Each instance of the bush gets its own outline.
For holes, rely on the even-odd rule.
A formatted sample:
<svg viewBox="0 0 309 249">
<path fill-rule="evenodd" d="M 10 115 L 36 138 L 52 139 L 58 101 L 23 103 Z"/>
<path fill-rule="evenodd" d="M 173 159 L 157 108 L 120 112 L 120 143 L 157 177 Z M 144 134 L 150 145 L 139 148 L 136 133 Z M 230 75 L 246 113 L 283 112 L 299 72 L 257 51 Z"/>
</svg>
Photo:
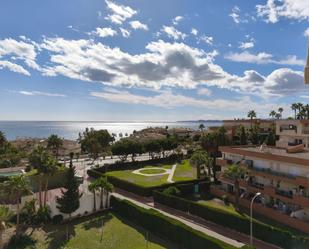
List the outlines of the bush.
<svg viewBox="0 0 309 249">
<path fill-rule="evenodd" d="M 146 187 L 118 178 L 114 176 L 107 176 L 108 181 L 116 187 L 123 189 L 129 192 L 131 192 L 135 194 L 148 197 L 148 196 L 152 196 L 154 190 L 164 189 L 168 187 L 183 183 L 194 184 L 195 184 L 202 180 L 194 180 L 181 182 L 173 183 L 167 183 L 157 186 L 150 187 Z"/>
<path fill-rule="evenodd" d="M 176 187 L 174 186 L 170 186 L 172 187 L 169 187 L 163 190 L 163 193 L 169 195 L 180 196 L 181 194 L 180 190 Z"/>
<path fill-rule="evenodd" d="M 148 230 L 155 235 L 176 244 L 182 248 L 189 248 L 200 249 L 209 248 L 213 249 L 226 248 L 235 248 L 221 241 L 209 236 L 199 231 L 195 230 L 179 221 L 175 220 L 164 215 L 155 210 L 151 209 L 145 209 L 138 206 L 126 200 L 120 200 L 112 196 L 111 199 L 111 204 L 113 208 L 113 211 L 132 222 L 138 222 L 138 224 Z"/>
<path fill-rule="evenodd" d="M 53 215 L 52 222 L 54 224 L 60 224 L 63 220 L 63 215 L 59 214 L 54 216 Z"/>
<path fill-rule="evenodd" d="M 35 223 L 38 224 L 46 224 L 51 221 L 50 212 L 51 214 L 50 208 L 47 206 L 39 208 L 36 214 L 35 219 Z"/>
<path fill-rule="evenodd" d="M 189 213 L 218 224 L 227 227 L 245 234 L 249 234 L 250 228 L 250 222 L 248 218 L 244 216 L 240 216 L 230 213 L 224 211 L 213 207 L 208 207 L 204 205 L 188 200 L 178 197 L 166 194 L 158 191 L 154 191 L 154 201 L 173 208 Z M 256 221 L 254 221 L 254 233 L 255 237 L 259 239 L 279 246 L 285 248 L 295 248 L 302 249 L 309 248 L 309 237 L 296 236 L 288 231 L 284 230 Z"/>
</svg>

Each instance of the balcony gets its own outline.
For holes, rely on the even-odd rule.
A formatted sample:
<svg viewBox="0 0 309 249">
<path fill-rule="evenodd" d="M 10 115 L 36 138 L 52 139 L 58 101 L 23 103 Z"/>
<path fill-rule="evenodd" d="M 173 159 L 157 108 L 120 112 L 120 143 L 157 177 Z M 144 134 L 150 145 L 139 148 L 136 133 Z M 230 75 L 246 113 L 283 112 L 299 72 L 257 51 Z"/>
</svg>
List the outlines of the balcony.
<svg viewBox="0 0 309 249">
<path fill-rule="evenodd" d="M 233 163 L 232 160 L 230 160 L 222 158 L 216 158 L 216 165 L 223 167 L 227 167 L 229 165 Z"/>
</svg>

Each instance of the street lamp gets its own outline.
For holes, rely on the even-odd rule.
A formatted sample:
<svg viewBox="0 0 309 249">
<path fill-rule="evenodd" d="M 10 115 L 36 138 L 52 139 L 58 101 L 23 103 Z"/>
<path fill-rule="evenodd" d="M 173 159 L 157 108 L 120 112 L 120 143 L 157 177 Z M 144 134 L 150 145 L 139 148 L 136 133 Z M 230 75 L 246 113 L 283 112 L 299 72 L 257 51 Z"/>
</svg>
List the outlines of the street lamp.
<svg viewBox="0 0 309 249">
<path fill-rule="evenodd" d="M 254 201 L 257 197 L 261 195 L 261 194 L 259 191 L 258 194 L 257 192 L 253 198 L 252 197 L 250 208 L 250 244 L 252 247 L 253 243 L 253 227 L 252 220 L 253 218 L 252 219 L 253 214 L 252 216 L 253 210 L 253 205 Z"/>
</svg>

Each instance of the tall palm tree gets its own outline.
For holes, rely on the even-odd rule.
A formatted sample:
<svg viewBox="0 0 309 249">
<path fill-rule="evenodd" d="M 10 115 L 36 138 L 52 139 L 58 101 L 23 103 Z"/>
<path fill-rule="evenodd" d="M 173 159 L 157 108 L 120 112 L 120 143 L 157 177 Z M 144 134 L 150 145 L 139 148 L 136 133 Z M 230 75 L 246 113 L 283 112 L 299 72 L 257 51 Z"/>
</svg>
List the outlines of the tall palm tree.
<svg viewBox="0 0 309 249">
<path fill-rule="evenodd" d="M 280 113 L 276 113 L 275 116 L 275 118 L 279 120 L 281 118 L 281 114 Z"/>
<path fill-rule="evenodd" d="M 96 191 L 98 190 L 98 186 L 96 181 L 93 182 L 88 185 L 88 190 L 93 193 L 93 201 L 94 199 L 93 208 L 93 212 L 97 211 L 96 210 Z"/>
<path fill-rule="evenodd" d="M 103 197 L 105 193 L 106 195 L 106 199 L 107 201 L 109 197 L 109 193 L 112 191 L 113 187 L 109 182 L 108 182 L 106 177 L 99 177 L 95 182 L 95 183 L 100 191 L 100 209 L 103 209 L 104 205 L 103 204 Z"/>
<path fill-rule="evenodd" d="M 269 115 L 273 120 L 275 118 L 277 113 L 275 112 L 277 111 L 272 110 L 269 114 Z"/>
<path fill-rule="evenodd" d="M 3 182 L 4 188 L 5 190 L 10 197 L 15 202 L 17 206 L 16 215 L 16 233 L 17 237 L 19 235 L 20 215 L 20 205 L 21 197 L 23 196 L 31 193 L 30 187 L 28 182 L 25 176 L 21 175 L 17 176 L 14 176 L 10 177 L 8 181 Z"/>
<path fill-rule="evenodd" d="M 194 152 L 190 160 L 190 163 L 196 167 L 197 171 L 197 178 L 200 179 L 201 177 L 201 168 L 202 166 L 206 166 L 210 164 L 209 161 L 209 159 L 207 153 L 204 151 L 197 151 L 195 152 Z"/>
<path fill-rule="evenodd" d="M 278 111 L 280 114 L 280 118 L 282 119 L 283 108 L 281 106 L 280 108 L 279 106 Z"/>
<path fill-rule="evenodd" d="M 49 156 L 40 170 L 43 174 L 45 179 L 45 184 L 44 195 L 43 204 L 44 208 L 46 206 L 48 189 L 49 182 L 49 178 L 56 173 L 57 169 L 57 160 L 51 156 Z"/>
<path fill-rule="evenodd" d="M 250 110 L 247 115 L 248 119 L 249 117 L 251 122 L 250 124 L 252 130 L 253 117 L 254 118 L 256 118 L 256 112 L 254 110 Z"/>
<path fill-rule="evenodd" d="M 6 222 L 12 217 L 12 213 L 9 208 L 4 206 L 0 206 L 0 249 L 4 248 L 3 247 L 3 243 L 2 238 L 4 231 L 5 233 L 6 226 Z"/>
<path fill-rule="evenodd" d="M 236 209 L 239 209 L 239 198 L 240 192 L 239 181 L 245 173 L 245 168 L 239 165 L 233 164 L 231 165 L 229 165 L 227 169 L 224 171 L 224 175 L 234 181 L 234 186 L 235 190 L 234 191 L 235 197 L 235 201 Z"/>
<path fill-rule="evenodd" d="M 62 146 L 63 144 L 63 140 L 61 138 L 54 134 L 53 134 L 49 136 L 47 140 L 47 148 L 51 150 L 55 157 L 58 159 L 59 150 Z"/>
<path fill-rule="evenodd" d="M 298 105 L 297 103 L 293 103 L 291 104 L 291 108 L 294 112 L 294 116 L 296 120 L 297 117 L 297 113 Z"/>
<path fill-rule="evenodd" d="M 300 113 L 303 107 L 303 104 L 299 102 L 300 103 L 297 103 L 298 117 L 299 119 L 300 117 Z"/>
</svg>

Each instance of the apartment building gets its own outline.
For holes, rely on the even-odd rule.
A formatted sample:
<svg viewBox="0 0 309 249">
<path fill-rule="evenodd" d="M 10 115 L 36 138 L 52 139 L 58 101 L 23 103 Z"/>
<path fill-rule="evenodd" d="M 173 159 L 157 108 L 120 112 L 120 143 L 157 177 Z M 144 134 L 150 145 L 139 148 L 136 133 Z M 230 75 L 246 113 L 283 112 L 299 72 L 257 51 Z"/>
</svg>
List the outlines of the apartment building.
<svg viewBox="0 0 309 249">
<path fill-rule="evenodd" d="M 305 150 L 304 152 L 289 154 L 285 149 L 281 148 L 262 146 L 255 147 L 253 146 L 226 146 L 218 148 L 222 153 L 222 158 L 217 158 L 217 165 L 221 166 L 221 172 L 219 176 L 221 183 L 220 185 L 216 185 L 211 188 L 212 193 L 220 197 L 225 194 L 233 203 L 235 196 L 234 180 L 225 176 L 224 171 L 230 164 L 236 164 L 245 169 L 245 173 L 239 182 L 240 188 L 240 204 L 245 207 L 249 208 L 251 199 L 257 191 L 262 193 L 261 197 L 255 205 L 254 210 L 272 219 L 280 221 L 305 232 L 309 233 L 309 152 Z"/>
<path fill-rule="evenodd" d="M 276 143 L 276 147 L 288 148 L 286 147 L 296 145 L 300 144 L 304 144 L 305 148 L 309 148 L 309 122 L 308 118 L 303 120 L 277 120 L 276 123 L 276 133 L 279 137 L 279 139 Z"/>
<path fill-rule="evenodd" d="M 237 119 L 233 120 L 225 120 L 223 121 L 223 125 L 226 129 L 227 131 L 227 135 L 231 137 L 231 138 L 235 136 L 237 132 L 237 129 L 241 126 L 243 126 L 247 132 L 251 129 L 251 126 L 258 125 L 260 129 L 260 133 L 262 134 L 266 134 L 272 130 L 274 125 L 274 121 L 273 120 L 259 119 L 253 119 L 252 121 L 249 119 Z"/>
</svg>

